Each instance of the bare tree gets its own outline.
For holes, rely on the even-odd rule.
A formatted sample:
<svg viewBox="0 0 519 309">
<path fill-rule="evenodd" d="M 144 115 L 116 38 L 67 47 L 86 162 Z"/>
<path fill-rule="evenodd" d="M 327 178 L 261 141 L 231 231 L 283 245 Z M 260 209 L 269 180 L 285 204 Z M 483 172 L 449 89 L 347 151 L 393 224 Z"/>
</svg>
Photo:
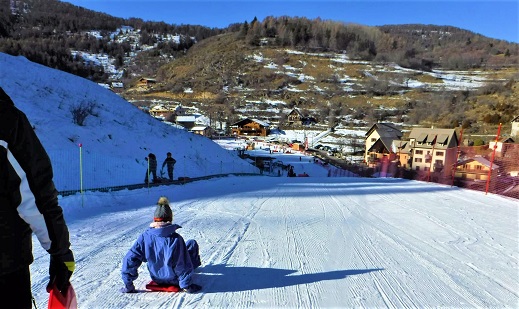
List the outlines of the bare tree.
<svg viewBox="0 0 519 309">
<path fill-rule="evenodd" d="M 93 102 L 88 102 L 84 101 L 76 105 L 73 105 L 70 109 L 72 116 L 73 123 L 78 125 L 80 126 L 84 126 L 84 123 L 87 117 L 94 114 L 94 109 L 98 106 Z"/>
</svg>

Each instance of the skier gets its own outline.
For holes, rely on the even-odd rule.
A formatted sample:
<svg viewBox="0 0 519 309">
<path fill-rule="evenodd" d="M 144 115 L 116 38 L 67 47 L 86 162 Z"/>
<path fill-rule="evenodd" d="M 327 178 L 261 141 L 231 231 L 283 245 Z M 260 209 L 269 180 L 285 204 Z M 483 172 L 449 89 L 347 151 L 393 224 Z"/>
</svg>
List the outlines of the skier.
<svg viewBox="0 0 519 309">
<path fill-rule="evenodd" d="M 133 282 L 138 278 L 138 269 L 143 262 L 147 262 L 147 267 L 151 278 L 154 283 L 164 286 L 178 285 L 184 292 L 191 293 L 197 293 L 202 287 L 191 282 L 195 269 L 201 265 L 198 243 L 192 239 L 185 242 L 182 236 L 175 231 L 181 226 L 172 223 L 173 219 L 173 214 L 166 197 L 160 197 L 154 215 L 154 219 L 149 228 L 142 233 L 123 259 L 122 274 L 122 278 L 125 285 L 120 291 L 124 293 L 132 293 L 136 292 Z"/>
<path fill-rule="evenodd" d="M 152 174 L 153 178 L 153 182 L 157 182 L 157 172 L 156 174 L 157 168 L 157 162 L 156 157 L 153 153 L 149 153 L 148 157 L 145 158 L 146 161 L 148 161 L 148 167 L 146 173 L 144 182 L 147 184 L 149 181 L 149 177 L 150 173 Z"/>
<path fill-rule="evenodd" d="M 167 157 L 164 161 L 162 165 L 162 171 L 166 165 L 168 174 L 170 180 L 173 181 L 173 175 L 174 165 L 176 164 L 176 160 L 172 157 L 171 151 L 167 153 Z"/>
<path fill-rule="evenodd" d="M 17 308 L 32 308 L 32 302 L 30 265 L 33 261 L 32 246 L 32 235 L 36 235 L 42 247 L 50 254 L 49 280 L 47 292 L 58 290 L 67 299 L 70 285 L 70 279 L 75 267 L 74 255 L 70 248 L 69 231 L 64 218 L 62 208 L 58 205 L 57 191 L 53 182 L 53 172 L 51 162 L 25 114 L 16 108 L 12 100 L 0 86 L 0 229 L 0 299 L 7 301 L 11 299 L 17 304 Z"/>
</svg>

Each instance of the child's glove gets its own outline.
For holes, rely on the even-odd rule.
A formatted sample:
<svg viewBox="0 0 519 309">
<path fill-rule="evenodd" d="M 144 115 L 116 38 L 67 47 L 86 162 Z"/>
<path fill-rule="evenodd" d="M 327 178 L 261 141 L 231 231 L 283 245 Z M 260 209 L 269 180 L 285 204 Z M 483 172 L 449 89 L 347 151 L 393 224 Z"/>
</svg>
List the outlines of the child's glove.
<svg viewBox="0 0 519 309">
<path fill-rule="evenodd" d="M 192 293 L 196 293 L 202 289 L 202 287 L 196 284 L 192 284 L 185 288 L 183 288 L 183 290 L 184 292 L 192 294 Z"/>
<path fill-rule="evenodd" d="M 121 288 L 120 291 L 122 293 L 135 293 L 137 292 L 135 288 L 133 283 L 128 283 L 130 284 L 125 285 L 125 287 Z"/>
</svg>

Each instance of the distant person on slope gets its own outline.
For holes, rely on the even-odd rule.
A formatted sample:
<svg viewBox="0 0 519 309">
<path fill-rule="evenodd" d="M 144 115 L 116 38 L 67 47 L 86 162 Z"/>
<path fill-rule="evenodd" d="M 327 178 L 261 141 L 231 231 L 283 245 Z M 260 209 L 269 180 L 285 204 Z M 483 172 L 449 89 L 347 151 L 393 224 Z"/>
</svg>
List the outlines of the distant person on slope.
<svg viewBox="0 0 519 309">
<path fill-rule="evenodd" d="M 290 177 L 296 177 L 296 173 L 294 171 L 294 167 L 290 165 L 289 168 L 287 176 Z"/>
<path fill-rule="evenodd" d="M 153 177 L 153 182 L 157 182 L 157 162 L 156 157 L 153 153 L 149 153 L 149 154 L 145 159 L 147 162 L 148 160 L 148 166 L 145 177 L 145 183 L 147 184 L 149 181 L 149 177 L 151 173 Z"/>
<path fill-rule="evenodd" d="M 25 114 L 15 107 L 10 97 L 0 87 L 0 252 L 0 299 L 6 303 L 9 299 L 16 304 L 16 308 L 32 308 L 32 302 L 30 266 L 34 259 L 32 251 L 32 234 L 36 235 L 42 247 L 50 254 L 49 281 L 47 288 L 48 293 L 55 287 L 64 295 L 70 285 L 69 280 L 75 268 L 74 256 L 70 248 L 69 233 L 63 214 L 62 208 L 58 205 L 57 191 L 53 182 L 53 172 L 51 162 L 47 154 Z"/>
<path fill-rule="evenodd" d="M 173 175 L 174 165 L 176 164 L 176 160 L 172 157 L 171 151 L 167 153 L 167 157 L 164 161 L 162 165 L 162 169 L 164 169 L 165 165 L 167 168 L 168 176 L 171 181 L 173 180 Z"/>
<path fill-rule="evenodd" d="M 161 197 L 158 202 L 154 215 L 154 219 L 149 228 L 141 234 L 123 259 L 122 274 L 122 278 L 125 286 L 120 291 L 124 293 L 131 293 L 136 292 L 133 282 L 138 278 L 138 269 L 144 261 L 147 263 L 147 267 L 152 281 L 157 284 L 167 286 L 175 285 L 187 293 L 195 293 L 201 290 L 201 286 L 192 283 L 192 277 L 195 269 L 201 265 L 198 243 L 192 239 L 185 242 L 182 236 L 175 231 L 181 227 L 176 224 L 172 224 L 173 220 L 173 214 L 166 197 Z"/>
</svg>

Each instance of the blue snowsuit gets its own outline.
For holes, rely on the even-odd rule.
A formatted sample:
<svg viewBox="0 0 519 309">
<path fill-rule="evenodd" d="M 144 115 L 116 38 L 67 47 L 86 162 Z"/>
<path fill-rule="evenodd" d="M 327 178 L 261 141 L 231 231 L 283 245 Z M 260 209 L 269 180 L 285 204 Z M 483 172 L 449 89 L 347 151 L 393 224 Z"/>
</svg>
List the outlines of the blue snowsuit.
<svg viewBox="0 0 519 309">
<path fill-rule="evenodd" d="M 171 285 L 178 285 L 182 288 L 187 288 L 191 283 L 193 273 L 196 268 L 201 265 L 200 261 L 198 245 L 195 240 L 184 241 L 183 237 L 175 231 L 182 226 L 175 224 L 168 224 L 163 227 L 157 228 L 150 227 L 143 233 L 138 238 L 132 247 L 127 253 L 123 260 L 122 273 L 122 278 L 126 286 L 131 285 L 138 276 L 138 269 L 143 262 L 146 262 L 151 279 L 158 284 Z"/>
</svg>

